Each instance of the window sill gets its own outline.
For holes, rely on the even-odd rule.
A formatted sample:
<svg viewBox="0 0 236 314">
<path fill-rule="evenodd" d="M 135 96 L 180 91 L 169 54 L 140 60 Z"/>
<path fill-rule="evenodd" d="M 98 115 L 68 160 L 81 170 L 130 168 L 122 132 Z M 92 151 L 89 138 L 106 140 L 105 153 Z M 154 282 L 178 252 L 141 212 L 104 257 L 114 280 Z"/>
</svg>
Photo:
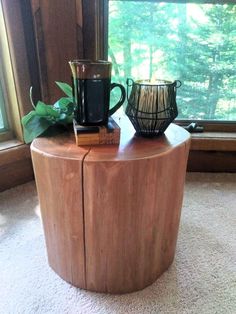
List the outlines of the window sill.
<svg viewBox="0 0 236 314">
<path fill-rule="evenodd" d="M 191 147 L 190 149 L 194 151 L 224 151 L 229 152 L 229 151 L 233 152 L 236 151 L 236 133 L 231 132 L 205 132 L 201 133 L 192 133 Z"/>
<path fill-rule="evenodd" d="M 16 139 L 12 139 L 10 140 L 5 141 L 1 142 L 0 143 L 0 152 L 6 150 L 19 146 L 24 145 L 24 143 Z"/>
<path fill-rule="evenodd" d="M 0 174 L 1 172 L 0 181 L 0 191 L 8 189 L 20 184 L 33 180 L 33 171 L 31 159 L 30 149 L 29 145 L 27 145 L 19 141 L 14 140 L 2 143 L 1 142 L 0 155 Z"/>
</svg>

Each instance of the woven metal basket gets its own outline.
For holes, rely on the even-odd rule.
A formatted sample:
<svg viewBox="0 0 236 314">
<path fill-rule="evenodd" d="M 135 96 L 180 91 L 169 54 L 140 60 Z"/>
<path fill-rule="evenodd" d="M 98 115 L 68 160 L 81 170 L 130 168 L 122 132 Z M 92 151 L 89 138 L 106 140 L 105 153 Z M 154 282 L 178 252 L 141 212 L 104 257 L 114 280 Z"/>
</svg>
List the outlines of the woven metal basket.
<svg viewBox="0 0 236 314">
<path fill-rule="evenodd" d="M 181 81 L 176 81 L 172 82 L 164 80 L 160 80 L 153 82 L 149 80 L 135 81 L 135 82 L 131 79 L 127 79 L 127 95 L 128 103 L 125 111 L 136 131 L 137 136 L 138 135 L 150 137 L 163 134 L 172 121 L 177 117 L 178 111 L 176 101 L 176 89 L 181 86 Z M 132 89 L 129 97 L 129 88 L 133 87 Z"/>
</svg>

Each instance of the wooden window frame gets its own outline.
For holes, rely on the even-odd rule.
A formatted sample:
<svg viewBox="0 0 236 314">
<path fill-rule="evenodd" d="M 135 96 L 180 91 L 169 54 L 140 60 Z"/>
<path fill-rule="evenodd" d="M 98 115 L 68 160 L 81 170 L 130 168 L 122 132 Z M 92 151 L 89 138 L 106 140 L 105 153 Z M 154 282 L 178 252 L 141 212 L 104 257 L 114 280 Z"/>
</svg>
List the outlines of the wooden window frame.
<svg viewBox="0 0 236 314">
<path fill-rule="evenodd" d="M 16 90 L 11 61 L 11 57 L 9 51 L 8 39 L 5 21 L 3 8 L 1 2 L 0 4 L 1 8 L 0 13 L 0 30 L 1 34 L 0 43 L 1 50 L 0 51 L 0 67 L 1 73 L 5 79 L 1 81 L 2 94 L 4 103 L 5 115 L 6 115 L 5 119 L 7 123 L 7 127 L 4 131 L 0 133 L 0 142 L 6 141 L 11 139 L 15 137 L 22 141 L 23 137 L 22 136 L 22 129 L 20 123 L 20 116 L 18 107 L 18 103 L 16 95 Z"/>
<path fill-rule="evenodd" d="M 4 142 L 0 143 L 0 191 L 1 191 L 33 179 L 33 171 L 30 153 L 30 149 L 29 145 L 24 144 L 23 139 L 20 118 L 32 109 L 29 97 L 29 87 L 34 85 L 35 93 L 39 98 L 39 93 L 38 74 L 37 59 L 34 54 L 32 35 L 33 27 L 28 25 L 28 31 L 25 33 L 26 22 L 30 22 L 30 0 L 24 0 L 20 1 L 16 0 L 0 0 L 1 2 L 7 35 L 7 44 L 10 48 L 3 51 L 10 51 L 10 55 L 6 58 L 8 63 L 7 67 L 12 68 L 12 71 L 4 74 L 12 77 L 7 77 L 10 88 L 7 93 L 11 98 L 9 102 L 11 106 L 10 110 L 13 133 L 12 139 L 5 137 Z M 29 19 L 25 19 L 25 15 L 28 15 Z"/>
</svg>

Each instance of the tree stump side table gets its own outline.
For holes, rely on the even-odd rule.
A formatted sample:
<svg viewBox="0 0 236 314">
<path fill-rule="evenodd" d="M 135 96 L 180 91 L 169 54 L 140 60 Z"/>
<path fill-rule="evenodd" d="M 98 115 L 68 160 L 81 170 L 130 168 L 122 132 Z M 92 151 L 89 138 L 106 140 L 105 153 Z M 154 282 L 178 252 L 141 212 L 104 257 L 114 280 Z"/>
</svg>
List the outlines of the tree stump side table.
<svg viewBox="0 0 236 314">
<path fill-rule="evenodd" d="M 52 138 L 36 138 L 31 145 L 31 150 L 36 181 L 40 204 L 49 263 L 56 273 L 68 282 L 78 287 L 97 292 L 120 293 L 130 292 L 142 289 L 155 281 L 171 264 L 174 258 L 182 204 L 186 167 L 190 142 L 190 134 L 180 127 L 172 123 L 162 137 L 152 139 L 135 137 L 133 129 L 127 120 L 121 123 L 121 145 L 105 145 L 85 147 L 76 146 L 73 134 L 60 135 Z"/>
</svg>

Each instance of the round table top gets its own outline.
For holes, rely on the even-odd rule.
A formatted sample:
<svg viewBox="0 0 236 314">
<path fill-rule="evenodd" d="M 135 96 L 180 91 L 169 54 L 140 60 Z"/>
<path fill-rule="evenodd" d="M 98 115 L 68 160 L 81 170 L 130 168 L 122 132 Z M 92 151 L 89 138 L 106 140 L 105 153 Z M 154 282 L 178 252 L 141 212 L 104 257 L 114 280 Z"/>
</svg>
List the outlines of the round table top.
<svg viewBox="0 0 236 314">
<path fill-rule="evenodd" d="M 162 136 L 150 138 L 146 138 L 135 135 L 135 130 L 126 116 L 115 120 L 121 129 L 120 145 L 99 145 L 77 146 L 75 140 L 75 136 L 73 132 L 66 132 L 62 134 L 51 137 L 41 137 L 34 140 L 31 145 L 31 150 L 42 154 L 61 158 L 82 160 L 86 156 L 86 161 L 106 161 L 125 160 L 129 160 L 149 158 L 160 154 L 164 154 L 172 150 L 176 147 L 190 140 L 190 134 L 183 128 L 174 124 L 170 124 L 170 125 Z"/>
</svg>

